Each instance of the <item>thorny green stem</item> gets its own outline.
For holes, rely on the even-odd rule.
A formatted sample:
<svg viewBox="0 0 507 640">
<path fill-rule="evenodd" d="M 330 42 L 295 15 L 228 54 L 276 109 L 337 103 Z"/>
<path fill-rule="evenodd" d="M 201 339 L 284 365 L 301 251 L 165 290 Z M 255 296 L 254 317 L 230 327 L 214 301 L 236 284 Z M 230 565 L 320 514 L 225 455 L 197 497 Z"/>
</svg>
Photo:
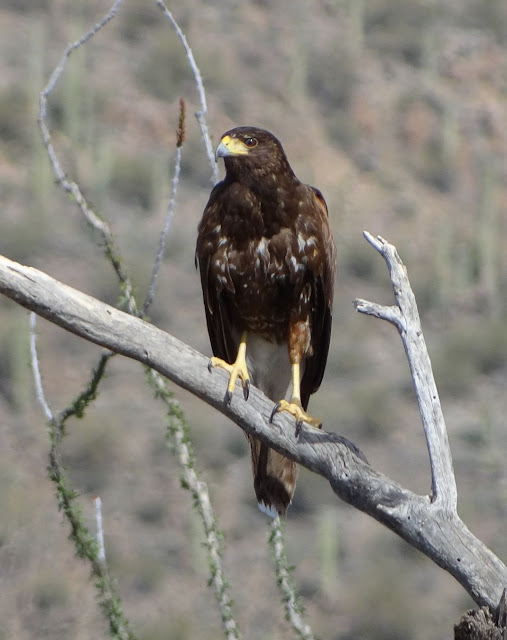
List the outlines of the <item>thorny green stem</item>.
<svg viewBox="0 0 507 640">
<path fill-rule="evenodd" d="M 271 523 L 269 531 L 269 542 L 272 549 L 275 565 L 275 570 L 277 581 L 277 585 L 279 589 L 286 614 L 286 618 L 299 638 L 303 640 L 314 640 L 314 636 L 311 629 L 303 620 L 303 609 L 299 602 L 299 600 L 292 575 L 293 569 L 288 563 L 283 526 L 279 516 L 276 516 Z"/>
<path fill-rule="evenodd" d="M 105 563 L 97 561 L 97 544 L 82 522 L 78 506 L 74 502 L 77 495 L 68 485 L 60 460 L 59 447 L 64 433 L 66 420 L 72 416 L 81 417 L 89 404 L 96 396 L 98 385 L 103 376 L 107 362 L 111 354 L 104 354 L 93 374 L 86 390 L 81 394 L 55 419 L 50 419 L 50 477 L 56 483 L 59 507 L 63 510 L 71 526 L 71 535 L 79 556 L 88 558 L 92 565 L 92 572 L 97 578 L 96 584 L 102 609 L 109 619 L 111 633 L 124 640 L 132 640 L 134 636 L 121 612 L 121 602 L 114 592 Z M 231 611 L 231 599 L 222 566 L 222 535 L 218 528 L 205 482 L 199 479 L 194 468 L 195 460 L 182 411 L 173 399 L 164 379 L 152 370 L 150 377 L 155 383 L 158 395 L 162 396 L 168 408 L 170 422 L 169 433 L 183 469 L 184 482 L 193 492 L 196 507 L 201 516 L 209 552 L 210 583 L 214 588 L 221 612 L 226 638 L 230 640 L 241 638 Z M 44 143 L 58 184 L 73 198 L 89 225 L 100 233 L 104 246 L 106 258 L 111 264 L 118 278 L 126 307 L 131 314 L 140 315 L 131 280 L 123 266 L 120 254 L 116 248 L 111 228 L 88 204 L 78 184 L 67 179 L 55 151 L 47 123 L 47 100 L 63 72 L 68 59 L 73 52 L 87 41 L 115 16 L 121 1 L 116 0 L 108 15 L 81 39 L 68 46 L 40 96 L 40 108 L 39 123 Z M 209 157 L 211 148 L 205 120 L 206 108 L 204 89 L 201 82 L 199 91 L 203 108 L 198 117 Z M 162 236 L 154 272 L 153 288 L 161 261 L 160 252 L 164 250 L 165 240 L 175 204 L 171 199 L 166 220 L 167 231 Z M 173 200 L 178 186 L 181 149 L 181 144 L 177 146 L 176 176 L 173 180 Z M 178 141 L 183 143 L 184 131 L 179 131 Z M 183 126 L 184 121 L 180 113 L 180 130 Z M 152 301 L 148 297 L 146 309 Z"/>
<path fill-rule="evenodd" d="M 168 442 L 170 447 L 177 456 L 182 468 L 181 485 L 192 493 L 194 500 L 194 506 L 197 510 L 203 523 L 210 573 L 209 585 L 213 587 L 219 607 L 225 634 L 226 640 L 234 640 L 242 638 L 240 632 L 232 613 L 232 601 L 229 591 L 229 587 L 223 569 L 223 534 L 219 527 L 210 501 L 208 489 L 206 483 L 199 479 L 199 475 L 195 468 L 195 456 L 186 420 L 179 404 L 172 393 L 168 388 L 162 376 L 152 369 L 147 369 L 148 381 L 154 390 L 156 396 L 164 402 L 168 410 Z"/>
<path fill-rule="evenodd" d="M 71 527 L 70 538 L 74 544 L 77 556 L 90 562 L 98 597 L 99 604 L 109 624 L 109 629 L 112 636 L 121 640 L 137 640 L 130 628 L 129 622 L 123 614 L 121 600 L 117 594 L 114 582 L 109 575 L 106 564 L 101 560 L 97 541 L 84 524 L 80 507 L 76 501 L 78 494 L 70 486 L 61 459 L 60 446 L 65 434 L 65 423 L 72 416 L 82 418 L 86 409 L 96 397 L 98 386 L 104 375 L 107 362 L 114 355 L 110 352 L 102 354 L 97 367 L 92 373 L 92 377 L 85 390 L 65 409 L 56 418 L 51 410 L 44 396 L 36 347 L 35 314 L 31 314 L 30 321 L 31 332 L 30 339 L 32 368 L 39 401 L 48 419 L 48 425 L 50 444 L 48 475 L 55 485 L 59 510 L 63 511 Z"/>
</svg>

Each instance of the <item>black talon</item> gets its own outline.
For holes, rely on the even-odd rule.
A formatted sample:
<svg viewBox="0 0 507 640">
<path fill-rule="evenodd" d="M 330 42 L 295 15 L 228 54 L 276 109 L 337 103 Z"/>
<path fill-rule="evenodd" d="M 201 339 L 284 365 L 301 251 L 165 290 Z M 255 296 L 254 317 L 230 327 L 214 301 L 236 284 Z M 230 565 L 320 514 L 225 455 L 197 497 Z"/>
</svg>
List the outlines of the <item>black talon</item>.
<svg viewBox="0 0 507 640">
<path fill-rule="evenodd" d="M 231 404 L 233 394 L 231 391 L 227 390 L 224 397 L 224 402 L 227 406 Z"/>
<path fill-rule="evenodd" d="M 243 389 L 243 393 L 245 401 L 247 401 L 249 396 L 250 387 L 250 383 L 249 379 L 246 379 L 244 383 Z"/>
<path fill-rule="evenodd" d="M 208 362 L 208 363 L 207 367 L 209 372 L 211 373 L 212 372 L 213 364 L 212 366 L 212 362 L 211 358 Z"/>
<path fill-rule="evenodd" d="M 274 422 L 273 421 L 274 416 L 279 410 L 281 406 L 281 402 L 278 402 L 274 407 L 271 413 L 270 419 L 270 423 Z"/>
</svg>

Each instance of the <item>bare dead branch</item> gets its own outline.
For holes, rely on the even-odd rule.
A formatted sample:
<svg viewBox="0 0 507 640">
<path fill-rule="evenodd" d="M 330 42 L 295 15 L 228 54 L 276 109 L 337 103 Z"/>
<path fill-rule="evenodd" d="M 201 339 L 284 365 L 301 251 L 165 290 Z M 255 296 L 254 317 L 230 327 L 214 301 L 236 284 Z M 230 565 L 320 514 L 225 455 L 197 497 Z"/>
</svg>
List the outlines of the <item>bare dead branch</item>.
<svg viewBox="0 0 507 640">
<path fill-rule="evenodd" d="M 277 415 L 274 425 L 268 421 L 274 404 L 258 390 L 252 389 L 247 403 L 237 393 L 229 407 L 223 404 L 223 393 L 227 378 L 225 372 L 215 371 L 209 375 L 207 368 L 208 359 L 177 339 L 140 319 L 122 312 L 59 282 L 42 272 L 0 257 L 0 293 L 58 325 L 88 340 L 143 363 L 199 397 L 237 423 L 241 428 L 329 481 L 334 492 L 345 501 L 375 518 L 422 552 L 457 579 L 477 603 L 495 608 L 507 583 L 507 568 L 483 543 L 474 536 L 447 503 L 413 493 L 370 466 L 355 445 L 338 435 L 304 428 L 296 439 L 293 421 L 289 416 Z M 421 380 L 429 374 L 418 373 Z M 407 355 L 412 355 L 413 348 L 407 350 Z"/>
<path fill-rule="evenodd" d="M 171 397 L 166 382 L 156 370 L 150 369 L 149 379 L 167 406 L 172 418 L 172 440 L 187 483 L 197 498 L 197 507 L 202 518 L 212 576 L 210 582 L 215 591 L 227 640 L 240 639 L 240 632 L 232 614 L 230 594 L 223 567 L 219 531 L 215 515 L 210 502 L 207 484 L 200 480 L 194 467 L 190 444 L 185 439 L 183 420 L 174 415 L 174 402 Z M 81 38 L 66 48 L 59 63 L 52 73 L 46 86 L 40 94 L 39 124 L 48 156 L 58 184 L 63 190 L 71 195 L 88 224 L 99 232 L 104 243 L 106 256 L 113 267 L 117 276 L 130 313 L 137 314 L 139 307 L 133 292 L 132 282 L 124 267 L 109 224 L 101 219 L 90 206 L 84 196 L 78 183 L 67 179 L 53 144 L 47 121 L 47 100 L 65 69 L 68 59 L 73 52 L 88 41 L 115 16 L 122 0 L 115 0 L 108 14 L 92 29 Z M 147 310 L 153 298 L 158 274 L 173 214 L 180 172 L 182 145 L 185 136 L 184 123 L 184 104 L 181 100 L 175 168 L 171 196 L 163 229 L 161 234 L 147 299 L 142 312 Z M 205 117 L 207 110 L 202 80 L 194 61 L 193 70 L 196 78 L 203 108 L 197 115 L 207 150 L 211 148 Z M 109 588 L 109 577 L 105 571 L 106 580 L 102 581 L 105 597 L 114 596 Z M 37 383 L 38 361 L 32 358 Z M 217 171 L 216 162 L 212 156 L 213 168 Z M 37 389 L 39 394 L 43 394 L 41 385 Z M 190 50 L 189 62 L 194 60 Z"/>
<path fill-rule="evenodd" d="M 96 536 L 98 548 L 97 559 L 98 563 L 105 563 L 106 559 L 105 553 L 104 536 L 103 528 L 102 509 L 102 502 L 100 496 L 96 496 L 94 499 L 95 510 L 96 526 Z"/>
<path fill-rule="evenodd" d="M 46 85 L 39 95 L 39 124 L 52 167 L 55 173 L 57 182 L 70 194 L 74 197 L 90 224 L 105 234 L 110 234 L 109 227 L 103 223 L 89 207 L 83 197 L 77 184 L 68 181 L 58 159 L 51 140 L 51 135 L 47 123 L 47 99 L 54 89 L 63 73 L 69 58 L 73 52 L 89 41 L 92 37 L 112 20 L 117 13 L 122 0 L 115 0 L 109 11 L 100 22 L 79 39 L 67 46 L 59 62 L 53 71 Z"/>
<path fill-rule="evenodd" d="M 175 164 L 172 182 L 172 189 L 163 228 L 160 234 L 157 252 L 150 281 L 148 293 L 142 307 L 142 314 L 146 314 L 153 301 L 159 272 L 164 254 L 168 235 L 174 215 L 177 194 L 181 169 L 182 146 L 178 145 L 176 151 L 176 155 Z"/>
<path fill-rule="evenodd" d="M 39 362 L 36 344 L 36 322 L 37 316 L 33 311 L 30 315 L 30 346 L 31 366 L 34 378 L 34 382 L 38 401 L 41 406 L 48 421 L 53 420 L 53 414 L 46 400 L 46 399 L 42 383 L 42 378 L 40 372 Z"/>
<path fill-rule="evenodd" d="M 67 193 L 71 195 L 88 224 L 100 233 L 104 241 L 105 251 L 119 278 L 129 311 L 133 314 L 137 312 L 136 302 L 133 296 L 133 284 L 124 269 L 115 246 L 114 239 L 110 226 L 98 215 L 88 203 L 81 190 L 79 184 L 67 178 L 54 147 L 48 124 L 48 113 L 47 109 L 48 99 L 61 77 L 66 67 L 69 58 L 73 52 L 88 42 L 93 36 L 110 22 L 116 15 L 122 0 L 115 0 L 111 8 L 104 18 L 83 36 L 79 39 L 67 46 L 59 62 L 53 71 L 46 85 L 39 95 L 39 114 L 38 121 L 46 151 L 58 185 Z"/>
<path fill-rule="evenodd" d="M 179 121 L 177 133 L 176 154 L 172 183 L 171 193 L 163 228 L 160 234 L 157 252 L 153 268 L 149 286 L 148 293 L 142 307 L 142 315 L 146 315 L 148 310 L 152 303 L 154 298 L 156 286 L 161 265 L 165 250 L 167 239 L 174 215 L 175 208 L 181 170 L 182 145 L 185 139 L 185 103 L 183 99 L 180 99 L 180 108 Z"/>
<path fill-rule="evenodd" d="M 457 506 L 457 490 L 446 426 L 432 369 L 422 330 L 415 297 L 408 280 L 407 271 L 398 254 L 395 247 L 380 236 L 376 238 L 364 231 L 365 238 L 384 258 L 390 274 L 397 306 L 393 307 L 385 307 L 362 300 L 356 300 L 356 308 L 359 312 L 385 319 L 395 325 L 399 332 L 408 359 L 425 434 L 430 460 L 432 487 L 431 499 L 444 510 L 455 514 Z"/>
<path fill-rule="evenodd" d="M 162 0 L 157 0 L 157 5 L 161 8 L 173 27 L 185 50 L 188 61 L 193 74 L 199 97 L 201 109 L 195 115 L 201 130 L 201 133 L 212 174 L 211 180 L 214 185 L 218 181 L 218 167 L 215 158 L 213 146 L 208 132 L 207 119 L 208 110 L 205 91 L 200 71 L 197 65 L 191 48 L 183 32 L 172 14 Z"/>
</svg>

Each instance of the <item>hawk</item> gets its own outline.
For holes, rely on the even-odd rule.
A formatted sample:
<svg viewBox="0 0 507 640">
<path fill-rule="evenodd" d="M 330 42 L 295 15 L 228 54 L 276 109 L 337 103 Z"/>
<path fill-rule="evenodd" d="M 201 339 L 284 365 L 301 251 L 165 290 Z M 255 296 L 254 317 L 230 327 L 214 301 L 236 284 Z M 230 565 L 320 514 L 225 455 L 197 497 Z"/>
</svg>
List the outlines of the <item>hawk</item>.
<svg viewBox="0 0 507 640">
<path fill-rule="evenodd" d="M 276 403 L 271 420 L 277 411 L 287 411 L 295 417 L 297 432 L 303 422 L 320 429 L 322 422 L 306 413 L 309 398 L 320 386 L 326 365 L 331 331 L 334 276 L 336 268 L 335 247 L 329 222 L 326 203 L 320 191 L 299 181 L 290 166 L 281 144 L 276 137 L 267 131 L 253 127 L 238 127 L 223 134 L 215 158 L 224 158 L 226 177 L 213 188 L 198 228 L 196 259 L 200 274 L 208 330 L 213 354 L 209 368 L 218 366 L 228 370 L 230 377 L 224 401 L 230 404 L 238 378 L 246 401 L 251 382 Z M 254 486 L 260 509 L 269 515 L 285 514 L 294 494 L 297 472 L 297 464 L 248 434 L 251 451 Z"/>
</svg>

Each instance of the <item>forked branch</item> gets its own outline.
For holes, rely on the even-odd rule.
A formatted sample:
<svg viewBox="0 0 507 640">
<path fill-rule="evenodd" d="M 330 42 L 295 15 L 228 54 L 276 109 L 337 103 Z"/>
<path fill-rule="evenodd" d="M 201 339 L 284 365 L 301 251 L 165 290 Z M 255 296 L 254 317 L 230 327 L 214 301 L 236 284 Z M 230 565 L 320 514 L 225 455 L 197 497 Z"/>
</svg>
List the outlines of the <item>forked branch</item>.
<svg viewBox="0 0 507 640">
<path fill-rule="evenodd" d="M 398 330 L 408 359 L 427 443 L 430 461 L 432 487 L 431 500 L 445 511 L 455 513 L 457 506 L 457 491 L 450 449 L 445 422 L 433 373 L 421 326 L 416 300 L 408 278 L 407 271 L 398 254 L 395 247 L 380 236 L 376 238 L 364 231 L 365 238 L 383 257 L 388 267 L 395 296 L 396 306 L 386 307 L 360 299 L 355 301 L 356 309 L 360 312 L 386 320 L 394 325 Z"/>
<path fill-rule="evenodd" d="M 358 310 L 395 322 L 404 342 L 425 424 L 433 474 L 432 496 L 417 495 L 371 467 L 356 446 L 339 435 L 303 428 L 297 439 L 291 418 L 280 413 L 273 424 L 268 421 L 274 404 L 259 391 L 252 388 L 247 403 L 237 393 L 229 407 L 222 402 L 227 375 L 218 370 L 209 375 L 207 368 L 208 359 L 180 341 L 142 320 L 122 312 L 59 282 L 39 271 L 0 257 L 0 292 L 50 321 L 90 341 L 149 366 L 228 416 L 243 429 L 304 466 L 326 478 L 337 496 L 381 522 L 455 577 L 479 605 L 497 606 L 507 581 L 507 568 L 486 546 L 471 533 L 456 513 L 455 485 L 444 422 L 435 403 L 438 398 L 413 296 L 405 270 L 394 247 L 381 239 L 375 240 L 368 235 L 368 240 L 383 254 L 390 270 L 398 306 L 386 308 L 363 301 L 357 301 Z"/>
</svg>

